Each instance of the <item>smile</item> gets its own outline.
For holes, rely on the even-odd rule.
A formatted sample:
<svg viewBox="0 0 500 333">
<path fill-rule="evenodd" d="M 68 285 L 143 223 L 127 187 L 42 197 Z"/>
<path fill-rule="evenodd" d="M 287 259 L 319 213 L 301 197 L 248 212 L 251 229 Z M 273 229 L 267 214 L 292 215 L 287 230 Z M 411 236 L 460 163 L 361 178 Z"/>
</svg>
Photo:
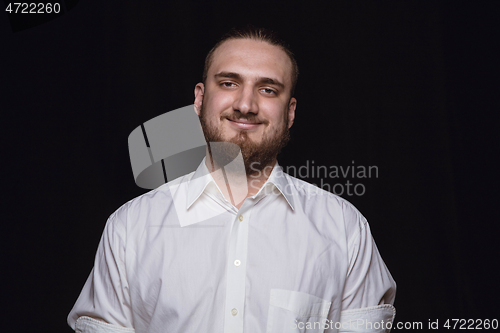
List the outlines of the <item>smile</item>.
<svg viewBox="0 0 500 333">
<path fill-rule="evenodd" d="M 244 129 L 246 130 L 253 129 L 262 124 L 260 123 L 251 123 L 246 120 L 242 119 L 236 120 L 232 120 L 228 119 L 228 120 L 231 125 L 232 126 L 238 129 Z"/>
</svg>

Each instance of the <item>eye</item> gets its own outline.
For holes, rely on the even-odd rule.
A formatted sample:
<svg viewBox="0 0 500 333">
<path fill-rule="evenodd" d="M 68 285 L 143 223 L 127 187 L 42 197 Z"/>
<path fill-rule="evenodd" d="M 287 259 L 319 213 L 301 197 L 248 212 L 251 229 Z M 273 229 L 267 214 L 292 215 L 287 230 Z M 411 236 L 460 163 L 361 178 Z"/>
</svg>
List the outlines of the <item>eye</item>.
<svg viewBox="0 0 500 333">
<path fill-rule="evenodd" d="M 276 95 L 276 91 L 272 90 L 274 89 L 267 88 L 263 88 L 260 90 L 264 92 L 264 94 L 269 95 Z"/>
<path fill-rule="evenodd" d="M 220 85 L 223 87 L 230 88 L 234 87 L 237 85 L 232 82 L 222 82 Z"/>
</svg>

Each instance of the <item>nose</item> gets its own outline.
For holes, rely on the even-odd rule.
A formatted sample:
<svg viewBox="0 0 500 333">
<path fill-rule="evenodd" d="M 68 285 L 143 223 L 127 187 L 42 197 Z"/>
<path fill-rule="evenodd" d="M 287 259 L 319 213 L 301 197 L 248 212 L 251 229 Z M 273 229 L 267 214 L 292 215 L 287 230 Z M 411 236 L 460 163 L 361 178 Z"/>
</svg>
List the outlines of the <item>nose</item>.
<svg viewBox="0 0 500 333">
<path fill-rule="evenodd" d="M 251 86 L 246 86 L 239 90 L 238 94 L 234 101 L 233 106 L 234 111 L 238 111 L 243 114 L 253 113 L 257 115 L 259 110 L 258 106 L 257 97 Z"/>
</svg>

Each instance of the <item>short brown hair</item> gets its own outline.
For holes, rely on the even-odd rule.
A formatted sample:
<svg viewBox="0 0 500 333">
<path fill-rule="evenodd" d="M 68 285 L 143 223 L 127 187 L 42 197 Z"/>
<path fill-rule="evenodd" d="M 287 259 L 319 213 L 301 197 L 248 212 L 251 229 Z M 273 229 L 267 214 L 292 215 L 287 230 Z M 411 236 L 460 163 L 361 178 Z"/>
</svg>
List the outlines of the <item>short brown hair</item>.
<svg viewBox="0 0 500 333">
<path fill-rule="evenodd" d="M 205 85 L 206 82 L 208 70 L 213 60 L 213 54 L 220 45 L 226 41 L 232 39 L 251 39 L 266 42 L 272 45 L 280 47 L 288 56 L 290 58 L 292 65 L 292 71 L 291 76 L 292 84 L 290 97 L 293 96 L 299 73 L 297 63 L 294 55 L 287 44 L 277 36 L 275 32 L 265 28 L 258 28 L 248 24 L 246 27 L 240 28 L 234 28 L 222 36 L 206 56 L 205 61 L 202 81 Z"/>
</svg>

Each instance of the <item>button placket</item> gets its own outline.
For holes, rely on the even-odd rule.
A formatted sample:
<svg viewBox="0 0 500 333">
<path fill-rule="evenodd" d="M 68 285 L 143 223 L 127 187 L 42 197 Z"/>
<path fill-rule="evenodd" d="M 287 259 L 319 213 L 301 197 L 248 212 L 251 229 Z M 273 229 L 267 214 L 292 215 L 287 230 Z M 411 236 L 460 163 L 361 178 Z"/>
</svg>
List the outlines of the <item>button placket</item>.
<svg viewBox="0 0 500 333">
<path fill-rule="evenodd" d="M 233 221 L 231 229 L 229 242 L 227 264 L 227 272 L 225 314 L 224 332 L 231 333 L 243 332 L 243 321 L 245 294 L 246 274 L 247 245 L 248 239 L 248 224 L 251 214 L 250 210 L 243 209 L 238 212 Z"/>
</svg>

